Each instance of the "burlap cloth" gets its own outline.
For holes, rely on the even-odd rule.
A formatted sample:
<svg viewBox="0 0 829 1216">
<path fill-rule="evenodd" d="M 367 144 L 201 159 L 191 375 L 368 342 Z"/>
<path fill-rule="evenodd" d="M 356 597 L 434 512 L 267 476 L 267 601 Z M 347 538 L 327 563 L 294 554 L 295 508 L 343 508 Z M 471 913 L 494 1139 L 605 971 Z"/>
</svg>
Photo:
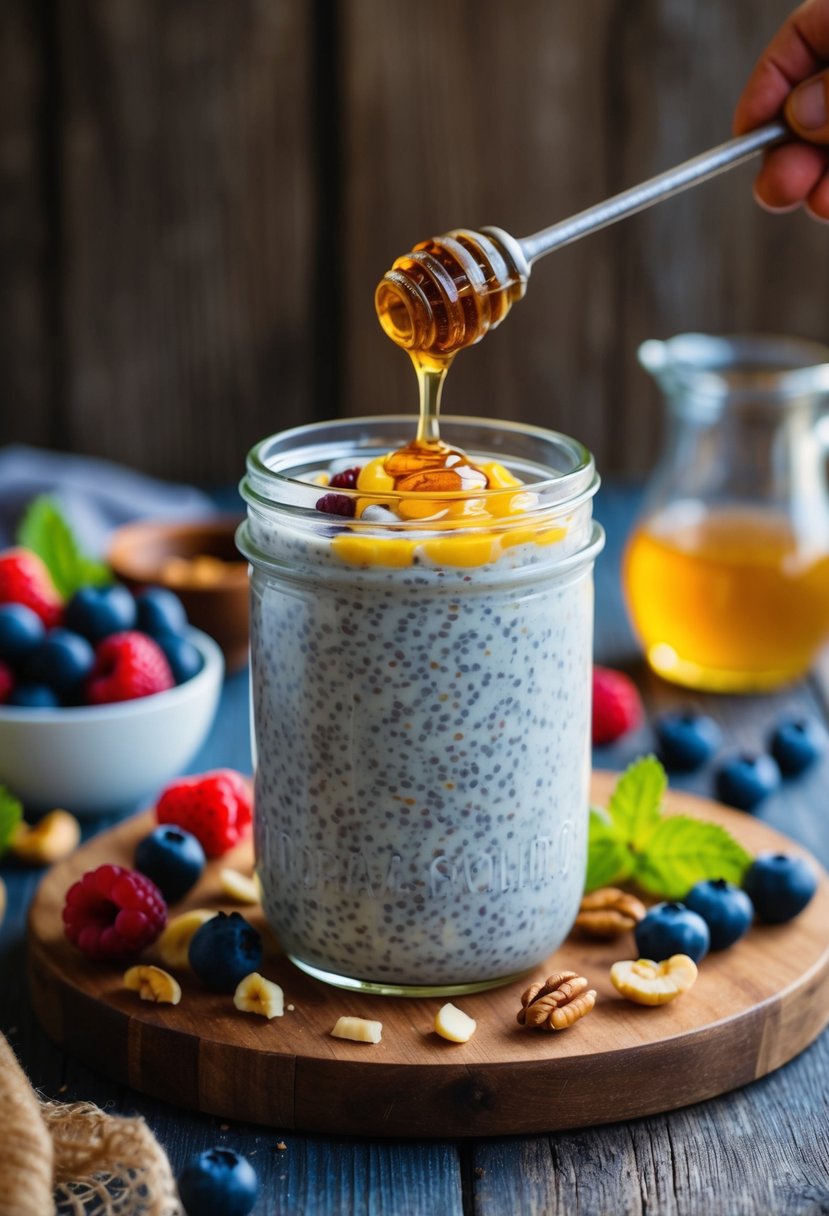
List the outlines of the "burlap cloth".
<svg viewBox="0 0 829 1216">
<path fill-rule="evenodd" d="M 0 1033 L 0 1216 L 123 1216 L 182 1216 L 174 1181 L 166 1155 L 141 1117 L 110 1116 L 91 1103 L 63 1103 L 42 1101 L 30 1085 L 6 1039 Z"/>
</svg>

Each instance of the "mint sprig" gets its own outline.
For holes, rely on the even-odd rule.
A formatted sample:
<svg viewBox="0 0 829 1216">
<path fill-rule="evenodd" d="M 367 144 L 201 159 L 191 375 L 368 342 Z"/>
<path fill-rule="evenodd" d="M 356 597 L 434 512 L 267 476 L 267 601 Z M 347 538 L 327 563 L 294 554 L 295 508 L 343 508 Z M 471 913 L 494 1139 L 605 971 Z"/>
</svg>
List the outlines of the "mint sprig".
<svg viewBox="0 0 829 1216">
<path fill-rule="evenodd" d="M 682 899 L 694 884 L 705 879 L 721 878 L 739 884 L 753 858 L 726 829 L 717 824 L 681 815 L 664 816 L 662 804 L 667 786 L 666 772 L 655 756 L 646 756 L 633 764 L 620 776 L 606 809 L 591 808 L 590 816 L 586 891 L 631 880 L 648 893 L 667 899 Z"/>
<path fill-rule="evenodd" d="M 50 496 L 42 495 L 34 499 L 27 508 L 18 530 L 17 540 L 20 545 L 34 552 L 43 560 L 60 595 L 66 599 L 83 586 L 109 584 L 112 580 L 111 572 L 105 564 L 84 554 L 56 502 Z"/>
<path fill-rule="evenodd" d="M 22 806 L 19 800 L 13 796 L 7 788 L 0 784 L 0 857 L 5 852 L 19 824 L 22 820 Z"/>
</svg>

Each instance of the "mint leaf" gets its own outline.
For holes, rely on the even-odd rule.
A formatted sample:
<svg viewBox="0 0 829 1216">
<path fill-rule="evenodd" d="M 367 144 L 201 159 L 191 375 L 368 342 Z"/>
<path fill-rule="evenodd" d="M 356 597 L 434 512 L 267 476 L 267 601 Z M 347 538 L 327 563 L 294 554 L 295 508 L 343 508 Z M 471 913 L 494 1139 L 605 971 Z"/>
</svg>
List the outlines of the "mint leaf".
<svg viewBox="0 0 829 1216">
<path fill-rule="evenodd" d="M 585 887 L 586 892 L 622 881 L 630 875 L 632 868 L 632 858 L 624 838 L 603 810 L 591 807 L 589 822 L 588 849 L 588 860 Z"/>
<path fill-rule="evenodd" d="M 30 503 L 18 530 L 17 539 L 19 544 L 37 554 L 44 562 L 60 595 L 66 599 L 81 587 L 88 585 L 103 585 L 112 581 L 111 572 L 106 565 L 83 554 L 69 526 L 54 500 L 47 496 L 39 496 Z"/>
<path fill-rule="evenodd" d="M 4 853 L 18 825 L 22 819 L 22 807 L 20 801 L 11 794 L 6 787 L 0 785 L 0 856 Z"/>
<path fill-rule="evenodd" d="M 697 881 L 720 878 L 739 884 L 753 858 L 731 835 L 726 829 L 714 823 L 679 815 L 663 818 L 649 836 L 646 852 L 637 858 L 633 878 L 644 890 L 668 899 L 682 899 Z"/>
<path fill-rule="evenodd" d="M 650 754 L 631 764 L 619 779 L 609 801 L 608 810 L 611 820 L 634 850 L 643 848 L 661 818 L 661 806 L 667 787 L 667 779 L 665 771 L 658 759 Z"/>
</svg>

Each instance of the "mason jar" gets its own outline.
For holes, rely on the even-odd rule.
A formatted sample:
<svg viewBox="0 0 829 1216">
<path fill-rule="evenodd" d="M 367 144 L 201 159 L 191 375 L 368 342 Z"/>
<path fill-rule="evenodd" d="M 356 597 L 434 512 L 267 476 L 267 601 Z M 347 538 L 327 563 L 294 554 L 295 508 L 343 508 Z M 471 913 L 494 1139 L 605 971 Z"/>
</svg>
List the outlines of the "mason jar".
<svg viewBox="0 0 829 1216">
<path fill-rule="evenodd" d="M 563 942 L 577 913 L 585 875 L 590 763 L 593 564 L 604 537 L 591 512 L 598 479 L 590 452 L 572 438 L 538 428 L 488 420 L 447 417 L 440 428 L 445 441 L 512 475 L 504 489 L 430 496 L 337 489 L 338 496 L 357 498 L 355 519 L 317 510 L 327 473 L 366 463 L 404 446 L 412 436 L 410 416 L 335 421 L 298 428 L 266 439 L 250 452 L 242 488 L 248 511 L 237 540 L 251 567 L 252 728 L 255 770 L 255 851 L 265 913 L 287 955 L 305 972 L 339 986 L 408 996 L 470 992 L 509 982 L 544 959 Z"/>
</svg>

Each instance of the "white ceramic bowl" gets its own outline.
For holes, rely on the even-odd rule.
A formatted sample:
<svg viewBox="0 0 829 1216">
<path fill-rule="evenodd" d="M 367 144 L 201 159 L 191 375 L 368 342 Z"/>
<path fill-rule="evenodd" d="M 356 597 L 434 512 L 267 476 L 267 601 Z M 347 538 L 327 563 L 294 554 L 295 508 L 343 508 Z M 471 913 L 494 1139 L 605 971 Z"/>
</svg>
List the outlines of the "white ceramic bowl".
<svg viewBox="0 0 829 1216">
<path fill-rule="evenodd" d="M 143 698 L 105 705 L 40 710 L 0 705 L 0 782 L 20 798 L 26 810 L 61 807 L 79 816 L 134 809 L 144 799 L 155 796 L 169 779 L 179 774 L 198 751 L 214 721 L 222 686 L 224 663 L 220 648 L 208 635 L 192 629 L 186 634 L 203 655 L 203 667 L 196 676 L 172 689 Z"/>
</svg>

